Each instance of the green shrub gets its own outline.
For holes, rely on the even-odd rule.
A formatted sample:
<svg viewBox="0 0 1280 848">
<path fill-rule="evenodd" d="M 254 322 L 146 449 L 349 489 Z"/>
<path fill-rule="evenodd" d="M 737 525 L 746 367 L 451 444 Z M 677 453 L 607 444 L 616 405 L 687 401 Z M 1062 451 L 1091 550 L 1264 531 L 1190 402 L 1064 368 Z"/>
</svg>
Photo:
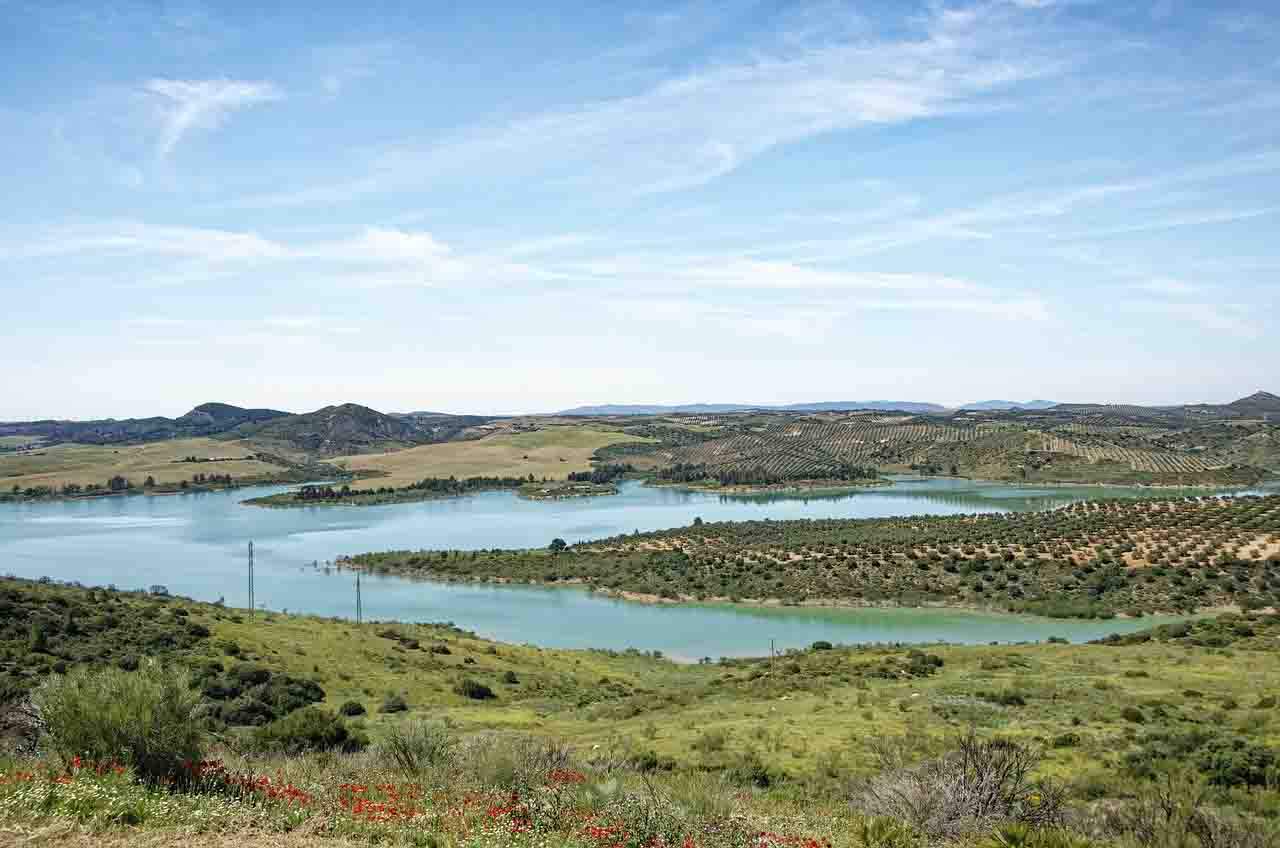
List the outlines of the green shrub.
<svg viewBox="0 0 1280 848">
<path fill-rule="evenodd" d="M 724 730 L 707 730 L 691 743 L 690 747 L 697 751 L 706 754 L 722 751 L 726 745 L 728 737 Z"/>
<path fill-rule="evenodd" d="M 776 783 L 783 777 L 782 773 L 774 769 L 764 762 L 756 751 L 749 750 L 735 758 L 729 764 L 725 772 L 726 779 L 735 784 L 760 788 L 767 788 Z"/>
<path fill-rule="evenodd" d="M 346 752 L 356 752 L 367 746 L 368 740 L 361 732 L 350 730 L 342 718 L 329 711 L 311 705 L 293 712 L 256 730 L 253 736 L 254 745 L 257 750 L 293 754 L 311 751 L 340 750 Z"/>
<path fill-rule="evenodd" d="M 1089 839 L 1061 828 L 1032 828 L 1022 824 L 1004 824 L 997 828 L 987 840 L 979 844 L 979 848 L 1093 848 L 1096 844 Z"/>
<path fill-rule="evenodd" d="M 388 730 L 377 750 L 381 755 L 393 761 L 400 770 L 410 775 L 415 775 L 428 767 L 436 765 L 447 760 L 457 745 L 457 740 L 443 723 L 437 722 L 414 721 Z"/>
<path fill-rule="evenodd" d="M 139 777 L 150 782 L 181 777 L 183 762 L 202 760 L 205 738 L 194 714 L 200 702 L 199 693 L 190 687 L 187 672 L 163 667 L 154 660 L 145 660 L 135 672 L 109 667 L 96 671 L 77 669 L 67 675 L 52 675 L 32 695 L 44 721 L 52 749 L 67 761 L 76 756 L 95 762 L 128 762 Z"/>
<path fill-rule="evenodd" d="M 463 678 L 454 688 L 455 693 L 474 700 L 484 700 L 496 698 L 496 696 L 490 687 L 475 680 L 470 678 Z"/>
<path fill-rule="evenodd" d="M 276 715 L 280 716 L 309 705 L 322 702 L 325 697 L 324 689 L 313 681 L 282 674 L 275 674 L 263 686 L 259 695 L 260 699 L 269 704 L 275 709 Z"/>
<path fill-rule="evenodd" d="M 1145 736 L 1139 748 L 1126 756 L 1126 766 L 1133 773 L 1143 777 L 1153 777 L 1160 773 L 1164 763 L 1172 762 L 1190 764 L 1211 784 L 1221 787 L 1262 787 L 1280 781 L 1280 758 L 1274 750 L 1239 737 L 1200 729 L 1179 733 L 1152 733 Z"/>
<path fill-rule="evenodd" d="M 366 709 L 359 701 L 349 700 L 341 705 L 339 711 L 343 716 L 350 717 L 360 716 L 366 714 Z"/>
<path fill-rule="evenodd" d="M 631 766 L 641 773 L 647 773 L 657 771 L 671 771 L 675 769 L 676 765 L 674 758 L 659 755 L 654 751 L 650 749 L 642 751 L 631 758 Z"/>
<path fill-rule="evenodd" d="M 867 848 L 916 848 L 922 844 L 922 840 L 911 827 L 895 819 L 884 817 L 868 817 L 861 820 L 860 835 L 861 844 Z"/>
<path fill-rule="evenodd" d="M 248 726 L 261 726 L 269 723 L 279 717 L 274 709 L 268 704 L 256 698 L 246 695 L 228 703 L 223 707 L 220 714 L 222 721 L 229 725 Z"/>
<path fill-rule="evenodd" d="M 389 692 L 384 698 L 379 710 L 381 713 L 395 713 L 407 711 L 409 707 L 404 697 L 398 694 Z"/>
<path fill-rule="evenodd" d="M 1017 707 L 1021 707 L 1026 705 L 1026 695 L 1016 690 L 1008 690 L 1004 691 L 980 691 L 976 695 L 983 700 L 1004 706 Z"/>
<path fill-rule="evenodd" d="M 1127 721 L 1137 724 L 1143 724 L 1147 720 L 1144 714 L 1139 708 L 1132 706 L 1127 706 L 1121 710 L 1121 718 Z"/>
</svg>

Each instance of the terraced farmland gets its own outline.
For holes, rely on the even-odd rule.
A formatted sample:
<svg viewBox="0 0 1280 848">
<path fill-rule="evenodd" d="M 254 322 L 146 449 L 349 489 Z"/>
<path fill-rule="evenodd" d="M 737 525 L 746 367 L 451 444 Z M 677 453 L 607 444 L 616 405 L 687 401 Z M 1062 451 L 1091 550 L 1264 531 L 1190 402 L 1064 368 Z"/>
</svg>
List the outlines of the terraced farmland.
<svg viewBox="0 0 1280 848">
<path fill-rule="evenodd" d="M 1184 453 L 1130 448 L 1101 441 L 1085 443 L 1075 441 L 1053 434 L 1043 434 L 1041 451 L 1080 457 L 1092 463 L 1103 462 L 1116 462 L 1125 465 L 1133 471 L 1160 474 L 1192 474 L 1209 471 L 1222 464 L 1200 456 Z"/>
</svg>

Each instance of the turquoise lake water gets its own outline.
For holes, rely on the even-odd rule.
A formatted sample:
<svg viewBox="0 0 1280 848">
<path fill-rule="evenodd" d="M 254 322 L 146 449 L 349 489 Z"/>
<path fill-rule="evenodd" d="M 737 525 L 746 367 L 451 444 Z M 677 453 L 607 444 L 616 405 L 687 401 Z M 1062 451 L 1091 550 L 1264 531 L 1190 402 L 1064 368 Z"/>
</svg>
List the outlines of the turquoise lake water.
<svg viewBox="0 0 1280 848">
<path fill-rule="evenodd" d="M 339 556 L 388 549 L 538 547 L 559 536 L 571 542 L 690 524 L 695 517 L 717 520 L 880 517 L 913 514 L 949 514 L 1047 509 L 1087 498 L 1152 496 L 1151 490 L 1095 487 L 1034 488 L 967 480 L 906 478 L 889 485 L 830 497 L 735 497 L 624 483 L 618 496 L 530 502 L 508 492 L 379 507 L 256 508 L 239 502 L 285 488 L 265 487 L 224 492 L 0 504 L 0 573 L 136 589 L 161 584 L 176 594 L 238 606 L 247 604 L 246 547 L 251 539 L 256 547 L 256 599 L 270 609 L 344 617 L 354 616 L 353 575 L 326 566 Z M 455 585 L 365 577 L 364 606 L 366 618 L 450 622 L 494 639 L 555 647 L 659 650 L 681 659 L 767 653 L 771 637 L 780 648 L 806 646 L 819 638 L 837 642 L 1004 642 L 1063 637 L 1078 641 L 1150 625 L 1151 620 L 1071 621 L 929 609 L 831 610 L 652 605 L 624 602 L 573 589 Z"/>
</svg>

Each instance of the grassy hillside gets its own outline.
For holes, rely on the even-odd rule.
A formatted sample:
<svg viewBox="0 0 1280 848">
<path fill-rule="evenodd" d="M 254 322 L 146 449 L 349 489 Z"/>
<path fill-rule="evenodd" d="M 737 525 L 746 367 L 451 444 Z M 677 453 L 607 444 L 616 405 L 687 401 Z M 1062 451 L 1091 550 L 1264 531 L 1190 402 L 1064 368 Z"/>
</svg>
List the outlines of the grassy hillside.
<svg viewBox="0 0 1280 848">
<path fill-rule="evenodd" d="M 255 448 L 241 441 L 224 441 L 207 438 L 192 438 L 128 445 L 88 445 L 64 443 L 17 453 L 0 453 L 0 490 L 8 491 L 15 485 L 21 488 L 47 486 L 59 489 L 66 484 L 96 484 L 105 488 L 109 478 L 120 474 L 139 488 L 149 475 L 159 484 L 178 483 L 199 474 L 230 474 L 234 478 L 265 478 L 277 475 L 287 470 L 283 466 L 257 458 Z M 194 457 L 201 462 L 183 462 L 189 457 Z"/>
<path fill-rule="evenodd" d="M 596 588 L 676 600 L 728 599 L 756 602 L 815 602 L 853 605 L 896 603 L 984 606 L 1062 616 L 1089 616 L 1195 610 L 1235 604 L 1280 607 L 1280 495 L 1261 498 L 1194 498 L 1088 502 L 1048 512 L 885 519 L 723 522 L 627 536 L 576 545 L 565 551 L 397 552 L 364 554 L 349 561 L 357 568 L 437 579 L 585 583 Z"/>
<path fill-rule="evenodd" d="M 380 475 L 368 485 L 402 487 L 430 477 L 526 477 L 531 474 L 537 479 L 564 479 L 569 472 L 590 470 L 592 456 L 598 449 L 620 442 L 645 442 L 646 438 L 629 435 L 619 431 L 585 426 L 545 426 L 535 430 L 520 432 L 505 431 L 477 439 L 428 445 L 388 453 L 351 455 L 336 458 L 333 463 L 354 472 L 375 472 Z"/>
<path fill-rule="evenodd" d="M 10 700 L 50 673 L 82 665 L 132 668 L 149 654 L 193 669 L 217 757 L 228 773 L 265 775 L 252 791 L 204 784 L 177 793 L 65 766 L 54 757 L 0 761 L 0 826 L 13 833 L 77 823 L 94 829 L 147 828 L 152 837 L 206 832 L 301 831 L 310 840 L 449 845 L 610 845 L 598 831 L 623 819 L 634 834 L 660 814 L 675 839 L 711 846 L 807 845 L 924 846 L 931 823 L 871 804 L 866 781 L 887 774 L 906 792 L 906 769 L 954 748 L 968 731 L 1040 752 L 1030 777 L 1050 780 L 1067 801 L 1076 841 L 1018 845 L 1174 845 L 1210 848 L 1210 843 L 1133 841 L 1136 828 L 1110 813 L 1144 804 L 1170 773 L 1169 756 L 1180 762 L 1196 805 L 1260 842 L 1228 841 L 1211 844 L 1262 848 L 1279 818 L 1280 617 L 1256 613 L 1201 620 L 1093 645 L 903 648 L 818 646 L 779 657 L 682 666 L 641 654 L 547 650 L 486 642 L 446 626 L 365 624 L 232 610 L 178 599 L 5 580 L 0 583 L 0 648 Z M 306 712 L 316 698 L 322 707 L 365 715 L 347 720 L 352 732 L 367 734 L 373 747 L 363 754 L 270 755 L 252 723 Z M 943 842 L 990 845 L 1013 836 L 994 818 Z M 465 695 L 467 679 L 493 693 L 491 698 Z M 366 785 L 358 812 L 348 788 Z M 21 721 L 12 721 L 10 739 L 23 736 Z M 421 758 L 407 767 L 405 749 Z M 573 815 L 563 820 L 547 803 Z"/>
</svg>

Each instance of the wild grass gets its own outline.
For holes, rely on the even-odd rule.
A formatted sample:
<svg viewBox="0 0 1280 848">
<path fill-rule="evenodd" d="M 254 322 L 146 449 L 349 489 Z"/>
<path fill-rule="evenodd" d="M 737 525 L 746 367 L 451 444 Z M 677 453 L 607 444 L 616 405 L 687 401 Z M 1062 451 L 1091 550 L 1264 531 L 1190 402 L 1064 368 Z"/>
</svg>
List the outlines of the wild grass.
<svg viewBox="0 0 1280 848">
<path fill-rule="evenodd" d="M 272 613 L 251 619 L 239 611 L 177 599 L 93 590 L 47 585 L 4 580 L 5 612 L 47 624 L 41 653 L 23 629 L 0 626 L 0 661 L 10 682 L 39 681 L 58 663 L 126 676 L 129 655 L 104 650 L 127 633 L 147 633 L 132 651 L 161 643 L 165 627 L 183 638 L 164 653 L 167 663 L 192 667 L 203 693 L 235 692 L 234 709 L 201 707 L 211 752 L 230 776 L 268 777 L 273 798 L 236 789 L 229 795 L 176 796 L 168 789 L 90 772 L 69 788 L 57 783 L 76 747 L 102 752 L 113 746 L 44 744 L 44 754 L 0 765 L 0 773 L 43 773 L 39 787 L 27 785 L 0 806 L 0 826 L 47 827 L 66 820 L 78 827 L 212 828 L 289 830 L 313 828 L 317 838 L 412 844 L 425 830 L 442 845 L 523 844 L 502 812 L 503 830 L 483 831 L 489 807 L 508 809 L 510 792 L 584 813 L 605 809 L 626 822 L 670 814 L 698 833 L 697 844 L 759 847 L 752 835 L 712 836 L 714 822 L 839 844 L 920 846 L 942 839 L 982 845 L 1076 846 L 1013 827 L 1041 781 L 1065 791 L 1063 824 L 1088 845 L 1217 848 L 1225 844 L 1249 847 L 1263 823 L 1280 821 L 1280 711 L 1280 617 L 1257 613 L 1202 620 L 1094 645 L 835 647 L 688 666 L 637 653 L 549 650 L 493 643 L 443 625 L 370 625 Z M 990 782 L 949 782 L 958 741 L 972 731 L 983 744 L 999 741 L 1038 754 L 1032 769 L 1017 776 L 1002 815 L 941 816 L 931 812 Z M 1153 829 L 1144 794 L 1166 771 L 1170 757 L 1193 768 L 1204 836 L 1196 842 L 1160 842 L 1177 828 Z M 339 785 L 431 786 L 432 830 L 350 819 Z M 289 719 L 257 730 L 214 719 L 257 715 L 244 698 L 290 710 Z M 866 803 L 865 787 L 876 781 L 911 801 L 905 808 Z M 479 701 L 455 691 L 465 679 L 488 685 L 497 697 Z M 540 831 L 551 844 L 584 845 L 579 829 Z M 348 736 L 370 740 L 359 753 L 332 732 L 340 707 Z M 561 769 L 585 774 L 582 784 L 556 784 L 548 775 Z M 317 806 L 277 805 L 296 790 L 316 799 Z M 369 810 L 398 804 L 384 793 L 373 794 Z M 404 702 L 403 711 L 381 712 L 389 696 Z M 456 829 L 455 818 L 472 822 L 466 838 Z M 320 691 L 313 711 L 305 707 L 313 686 Z M 941 784 L 953 787 L 940 799 L 930 791 Z M 93 806 L 101 792 L 117 806 Z M 1222 830 L 1226 843 L 1203 842 Z"/>
</svg>

